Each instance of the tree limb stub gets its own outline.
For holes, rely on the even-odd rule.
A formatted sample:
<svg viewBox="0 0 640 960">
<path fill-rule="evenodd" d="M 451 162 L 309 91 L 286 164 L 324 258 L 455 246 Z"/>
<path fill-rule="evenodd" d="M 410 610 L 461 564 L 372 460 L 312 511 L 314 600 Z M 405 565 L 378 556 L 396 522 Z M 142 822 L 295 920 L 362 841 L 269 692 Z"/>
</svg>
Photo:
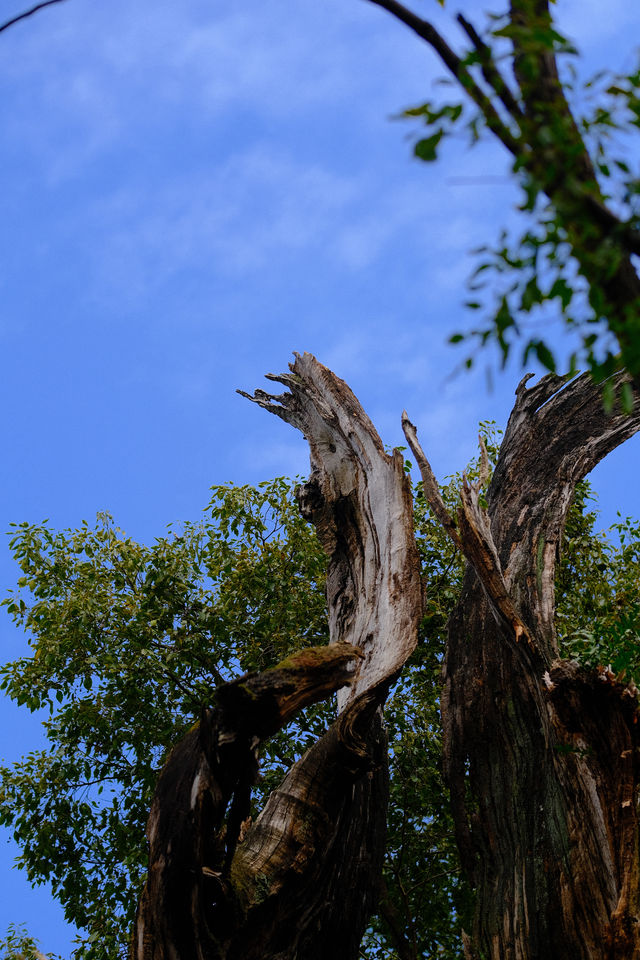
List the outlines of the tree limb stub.
<svg viewBox="0 0 640 960">
<path fill-rule="evenodd" d="M 239 847 L 231 871 L 246 920 L 229 947 L 228 958 L 303 957 L 307 960 L 326 960 L 328 943 L 335 960 L 356 960 L 363 931 L 376 899 L 383 858 L 388 796 L 388 757 L 380 710 L 391 683 L 415 647 L 422 607 L 418 556 L 414 538 L 410 486 L 399 451 L 387 456 L 377 432 L 348 386 L 309 354 L 297 355 L 289 373 L 268 378 L 289 387 L 289 392 L 276 397 L 259 390 L 248 398 L 302 431 L 309 444 L 312 471 L 309 482 L 298 491 L 302 514 L 313 522 L 329 558 L 327 578 L 328 617 L 331 642 L 353 643 L 365 654 L 348 693 L 338 693 L 339 717 L 324 736 L 295 764 Z"/>
<path fill-rule="evenodd" d="M 242 394 L 300 430 L 310 444 L 311 478 L 298 494 L 303 514 L 314 523 L 324 547 L 330 557 L 327 588 L 330 640 L 349 642 L 362 649 L 365 658 L 349 691 L 338 696 L 341 709 L 375 685 L 387 683 L 401 668 L 415 647 L 421 610 L 419 563 L 413 532 L 410 486 L 400 451 L 388 456 L 374 427 L 348 386 L 308 353 L 297 355 L 289 373 L 267 378 L 285 384 L 291 392 L 276 397 L 257 390 L 253 396 Z"/>
<path fill-rule="evenodd" d="M 498 621 L 508 628 L 507 633 L 535 647 L 532 630 L 545 640 L 541 653 L 547 666 L 557 655 L 553 625 L 555 563 L 567 511 L 576 485 L 605 455 L 640 429 L 640 402 L 637 397 L 633 412 L 608 415 L 603 408 L 602 393 L 587 374 L 568 380 L 549 373 L 530 389 L 525 388 L 532 375 L 525 376 L 516 390 L 516 402 L 505 433 L 498 463 L 487 494 L 488 509 L 480 501 L 481 490 L 488 477 L 485 451 L 481 440 L 481 476 L 475 484 L 464 479 L 457 519 L 450 516 L 441 497 L 436 479 L 418 440 L 416 429 L 404 411 L 402 419 L 403 430 L 422 476 L 425 497 L 440 523 L 475 571 Z M 535 561 L 535 596 L 520 608 L 521 591 L 518 586 Z M 631 378 L 621 373 L 612 378 L 616 388 Z"/>
<path fill-rule="evenodd" d="M 488 509 L 494 539 L 508 588 L 526 620 L 543 643 L 545 657 L 549 662 L 558 656 L 554 627 L 554 574 L 567 512 L 576 486 L 604 457 L 640 430 L 640 400 L 637 395 L 630 415 L 619 410 L 609 413 L 603 408 L 602 387 L 594 385 L 588 373 L 569 380 L 548 374 L 530 389 L 526 389 L 527 377 L 517 387 L 515 404 L 507 425 L 498 460 L 487 494 Z M 631 380 L 627 374 L 620 373 L 611 378 L 614 389 Z"/>
</svg>

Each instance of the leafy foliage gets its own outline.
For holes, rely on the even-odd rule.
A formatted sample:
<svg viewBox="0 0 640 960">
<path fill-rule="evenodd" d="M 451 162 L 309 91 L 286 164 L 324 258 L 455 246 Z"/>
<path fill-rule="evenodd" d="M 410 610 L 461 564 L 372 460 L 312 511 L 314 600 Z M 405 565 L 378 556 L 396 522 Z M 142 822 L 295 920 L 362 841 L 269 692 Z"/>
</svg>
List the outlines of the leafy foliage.
<svg viewBox="0 0 640 960">
<path fill-rule="evenodd" d="M 186 732 L 218 683 L 244 671 L 266 668 L 301 646 L 327 642 L 324 590 L 325 558 L 313 531 L 299 516 L 292 482 L 279 479 L 253 487 L 216 486 L 201 523 L 186 524 L 147 547 L 130 540 L 103 513 L 92 527 L 56 532 L 43 525 L 14 527 L 10 541 L 23 575 L 3 604 L 29 634 L 32 654 L 2 668 L 2 686 L 14 700 L 32 710 L 47 709 L 46 733 L 50 746 L 1 771 L 0 818 L 11 827 L 22 850 L 20 863 L 34 883 L 50 881 L 69 918 L 85 932 L 74 955 L 80 960 L 112 960 L 124 956 L 134 906 L 143 878 L 146 849 L 144 829 L 157 773 L 169 748 Z M 398 957 L 460 958 L 460 928 L 469 922 L 473 896 L 461 877 L 448 801 L 441 773 L 440 678 L 447 620 L 458 598 L 464 563 L 430 512 L 418 482 L 414 491 L 416 535 L 425 582 L 425 606 L 418 647 L 385 708 L 390 740 L 391 796 L 388 842 L 380 909 L 366 934 L 363 951 L 372 960 L 394 960 Z M 640 677 L 637 588 L 640 577 L 640 524 L 620 520 L 610 538 L 596 531 L 588 484 L 581 484 L 570 512 L 557 583 L 559 628 L 564 654 Z M 258 808 L 290 765 L 332 720 L 332 703 L 310 709 L 267 745 L 254 800 Z M 488 422 L 480 427 L 492 463 L 497 457 L 501 432 Z M 441 490 L 448 509 L 455 514 L 461 478 L 454 475 Z M 479 469 L 476 461 L 466 471 L 473 478 Z"/>
<path fill-rule="evenodd" d="M 556 618 L 562 655 L 592 666 L 608 666 L 621 678 L 640 682 L 640 604 L 639 600 L 640 570 L 640 523 L 629 518 L 620 518 L 607 533 L 596 531 L 597 511 L 588 508 L 588 502 L 595 499 L 587 481 L 578 486 L 565 531 L 564 554 L 556 582 L 557 604 Z"/>
<path fill-rule="evenodd" d="M 487 135 L 498 138 L 512 155 L 512 173 L 522 189 L 521 215 L 525 228 L 501 231 L 497 245 L 486 244 L 474 252 L 479 261 L 470 279 L 467 306 L 484 318 L 469 331 L 452 335 L 451 341 L 483 347 L 493 343 L 504 366 L 517 343 L 522 344 L 521 361 L 523 367 L 533 355 L 546 370 L 587 368 L 601 381 L 623 362 L 634 376 L 640 375 L 640 285 L 629 256 L 640 244 L 640 172 L 636 159 L 636 136 L 640 121 L 640 68 L 621 75 L 606 71 L 580 82 L 576 47 L 558 31 L 546 7 L 521 1 L 505 15 L 490 14 L 482 37 L 462 15 L 457 19 L 472 43 L 466 54 L 458 59 L 434 30 L 421 35 L 435 48 L 455 77 L 463 98 L 458 102 L 442 104 L 430 102 L 406 110 L 403 116 L 424 122 L 428 132 L 415 142 L 414 153 L 420 159 L 433 162 L 448 139 L 464 129 L 473 144 Z M 573 334 L 573 347 L 567 362 L 559 357 L 546 331 L 560 319 Z M 468 368 L 474 363 L 475 349 L 464 360 Z M 621 401 L 629 408 L 631 400 L 627 391 Z"/>
<path fill-rule="evenodd" d="M 277 480 L 257 487 L 217 487 L 201 524 L 188 524 L 147 548 L 131 541 L 103 514 L 94 526 L 54 533 L 44 525 L 16 527 L 10 542 L 22 572 L 18 590 L 3 601 L 12 617 L 29 632 L 33 654 L 3 668 L 2 685 L 9 695 L 29 709 L 50 711 L 44 726 L 51 746 L 2 771 L 0 814 L 22 847 L 20 862 L 33 882 L 50 881 L 70 920 L 88 932 L 75 956 L 98 959 L 123 955 L 145 858 L 144 828 L 157 772 L 169 747 L 187 730 L 217 683 L 242 671 L 265 668 L 300 646 L 327 642 L 324 584 L 325 558 L 311 528 L 300 518 L 291 482 Z M 457 927 L 467 896 L 459 893 L 458 864 L 440 766 L 438 695 L 446 619 L 454 601 L 462 564 L 429 511 L 418 487 L 416 501 L 416 522 L 421 555 L 430 580 L 422 639 L 408 671 L 391 698 L 388 711 L 392 752 L 392 807 L 386 875 L 387 899 L 422 950 L 435 937 L 449 957 L 457 956 Z M 255 800 L 259 806 L 290 764 L 313 741 L 331 719 L 332 706 L 315 707 L 268 744 Z M 370 931 L 371 956 L 389 956 L 389 924 L 380 919 Z M 408 884 L 417 863 L 428 863 L 431 880 Z M 429 889 L 430 909 L 424 909 L 425 889 Z M 454 480 L 445 495 L 456 497 Z"/>
<path fill-rule="evenodd" d="M 144 873 L 144 830 L 157 773 L 168 750 L 191 726 L 217 684 L 244 671 L 263 669 L 298 647 L 326 642 L 327 631 L 322 588 L 326 561 L 311 531 L 299 516 L 289 482 L 278 480 L 257 487 L 216 487 L 202 523 L 187 525 L 145 548 L 116 529 L 107 515 L 99 515 L 95 526 L 53 533 L 46 525 L 19 525 L 12 534 L 11 545 L 22 572 L 18 590 L 3 601 L 10 615 L 29 632 L 32 655 L 3 667 L 0 685 L 15 701 L 31 710 L 48 709 L 45 731 L 51 747 L 30 754 L 12 768 L 1 770 L 0 821 L 11 826 L 22 851 L 20 862 L 33 882 L 48 881 L 64 906 L 67 919 L 89 933 L 77 956 L 103 958 L 120 953 Z M 288 751 L 305 746 L 313 734 L 301 727 L 289 735 L 282 762 L 288 762 Z M 274 763 L 279 745 L 274 741 Z"/>
<path fill-rule="evenodd" d="M 38 944 L 28 933 L 24 927 L 10 924 L 5 935 L 0 941 L 0 960 L 44 960 L 43 955 L 38 948 Z M 61 960 L 50 954 L 46 960 Z"/>
</svg>

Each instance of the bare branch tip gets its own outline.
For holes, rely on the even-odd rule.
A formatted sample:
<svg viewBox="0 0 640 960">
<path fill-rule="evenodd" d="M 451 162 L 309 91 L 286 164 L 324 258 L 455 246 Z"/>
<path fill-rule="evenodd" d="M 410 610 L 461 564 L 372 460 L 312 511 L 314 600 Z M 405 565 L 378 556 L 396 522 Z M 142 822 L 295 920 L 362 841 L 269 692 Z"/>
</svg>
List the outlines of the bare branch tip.
<svg viewBox="0 0 640 960">
<path fill-rule="evenodd" d="M 524 392 L 525 392 L 527 383 L 536 375 L 530 372 L 524 375 L 518 384 L 515 391 L 515 395 L 518 397 Z"/>
<path fill-rule="evenodd" d="M 0 24 L 0 33 L 17 23 L 31 16 L 40 10 L 49 6 L 62 2 L 64 0 L 43 0 L 43 2 L 38 3 L 34 6 L 20 14 Z"/>
<path fill-rule="evenodd" d="M 407 430 L 410 430 L 413 434 L 417 435 L 417 429 L 413 423 L 410 419 L 406 410 L 403 410 L 401 417 L 401 423 L 403 430 L 406 434 Z"/>
</svg>

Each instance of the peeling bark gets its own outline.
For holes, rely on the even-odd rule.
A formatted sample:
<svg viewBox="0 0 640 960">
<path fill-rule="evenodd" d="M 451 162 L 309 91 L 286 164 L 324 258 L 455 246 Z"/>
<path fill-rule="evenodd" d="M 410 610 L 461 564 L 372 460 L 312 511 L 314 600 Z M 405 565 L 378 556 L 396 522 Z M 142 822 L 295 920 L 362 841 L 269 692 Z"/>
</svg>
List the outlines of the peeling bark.
<svg viewBox="0 0 640 960">
<path fill-rule="evenodd" d="M 277 731 L 302 707 L 322 699 L 342 685 L 351 682 L 353 665 L 362 653 L 348 644 L 337 644 L 331 647 L 306 649 L 265 673 L 249 675 L 217 688 L 211 709 L 205 710 L 195 727 L 173 750 L 161 771 L 148 823 L 149 861 L 148 877 L 138 909 L 135 932 L 130 953 L 137 960 L 221 956 L 220 944 L 234 927 L 239 912 L 229 876 L 241 823 L 249 814 L 250 789 L 257 774 L 257 749 L 260 742 Z"/>
<path fill-rule="evenodd" d="M 638 872 L 638 690 L 621 684 L 606 671 L 597 672 L 559 660 L 554 625 L 554 569 L 566 517 L 575 486 L 600 459 L 640 428 L 640 405 L 630 415 L 606 415 L 599 391 L 585 375 L 568 383 L 549 375 L 529 390 L 522 381 L 487 495 L 487 511 L 480 505 L 479 486 L 466 483 L 452 535 L 469 562 L 461 598 L 450 622 L 442 703 L 445 740 L 445 761 L 462 861 L 478 893 L 473 942 L 479 955 L 496 960 L 533 958 L 635 960 L 640 956 L 640 896 Z M 410 423 L 404 428 L 424 473 L 426 461 Z M 428 467 L 425 491 L 432 486 Z"/>
<path fill-rule="evenodd" d="M 347 385 L 307 354 L 297 357 L 289 373 L 271 379 L 289 388 L 279 397 L 258 390 L 251 399 L 302 431 L 310 444 L 312 473 L 299 495 L 301 510 L 315 525 L 330 559 L 327 586 L 331 640 L 329 647 L 302 652 L 272 670 L 220 687 L 197 727 L 174 749 L 160 777 L 149 822 L 150 866 L 131 950 L 132 960 L 259 960 L 353 960 L 380 888 L 387 805 L 387 753 L 381 711 L 389 687 L 414 649 L 422 607 L 409 485 L 399 453 L 387 456 L 373 427 Z M 554 625 L 554 567 L 575 485 L 610 451 L 640 428 L 640 403 L 630 415 L 605 413 L 599 389 L 585 376 L 569 381 L 549 375 L 529 390 L 523 379 L 486 497 L 481 493 L 490 473 L 484 452 L 478 482 L 464 480 L 457 517 L 449 516 L 414 427 L 404 414 L 403 428 L 420 468 L 430 506 L 468 562 L 461 598 L 450 622 L 443 687 L 444 760 L 462 863 L 478 893 L 473 935 L 464 935 L 464 956 L 496 960 L 640 960 L 640 900 L 638 790 L 640 749 L 638 691 L 610 674 L 559 660 Z M 338 719 L 293 767 L 251 827 L 245 821 L 260 742 L 281 727 L 300 707 L 340 689 Z M 413 948 L 396 933 L 399 951 L 409 957 Z"/>
<path fill-rule="evenodd" d="M 219 688 L 197 727 L 173 750 L 160 776 L 148 825 L 150 855 L 148 880 L 140 902 L 130 954 L 132 960 L 202 960 L 252 958 L 280 960 L 354 960 L 379 889 L 386 825 L 388 766 L 381 710 L 390 685 L 415 647 L 421 610 L 419 562 L 414 539 L 410 488 L 399 451 L 387 456 L 375 429 L 348 387 L 308 354 L 297 356 L 290 373 L 269 377 L 290 389 L 278 397 L 258 390 L 251 399 L 302 431 L 310 446 L 312 472 L 309 482 L 299 492 L 300 509 L 315 525 L 329 559 L 327 583 L 330 646 L 301 652 L 265 674 L 251 675 Z M 249 807 L 250 786 L 256 774 L 258 744 L 284 725 L 298 708 L 327 696 L 338 689 L 339 716 L 322 738 L 293 766 L 252 827 L 241 832 Z"/>
</svg>

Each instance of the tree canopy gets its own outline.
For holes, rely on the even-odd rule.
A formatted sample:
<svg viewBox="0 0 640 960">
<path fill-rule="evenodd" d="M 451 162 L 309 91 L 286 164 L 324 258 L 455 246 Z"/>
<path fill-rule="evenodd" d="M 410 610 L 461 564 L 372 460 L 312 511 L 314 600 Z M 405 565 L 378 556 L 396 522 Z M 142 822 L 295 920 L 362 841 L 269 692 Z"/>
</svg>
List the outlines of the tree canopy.
<svg viewBox="0 0 640 960">
<path fill-rule="evenodd" d="M 49 746 L 2 770 L 0 814 L 22 847 L 20 862 L 33 882 L 50 882 L 69 919 L 83 931 L 75 956 L 102 959 L 126 955 L 132 912 L 145 869 L 144 827 L 157 775 L 169 748 L 190 728 L 216 685 L 244 671 L 268 668 L 296 649 L 324 642 L 327 632 L 323 578 L 327 561 L 311 526 L 299 516 L 293 481 L 278 479 L 253 487 L 217 486 L 200 522 L 187 522 L 147 547 L 131 540 L 104 514 L 77 530 L 55 531 L 44 525 L 16 525 L 10 543 L 23 575 L 3 605 L 30 637 L 31 654 L 3 668 L 2 688 L 29 710 L 49 709 L 45 725 Z M 419 482 L 415 489 L 415 523 L 425 589 L 425 608 L 418 647 L 387 704 L 391 765 L 390 820 L 382 897 L 363 944 L 366 957 L 460 957 L 460 927 L 467 923 L 473 894 L 462 878 L 441 766 L 440 679 L 447 621 L 460 592 L 463 561 L 431 513 Z M 557 585 L 557 621 L 563 652 L 593 664 L 610 664 L 619 676 L 640 677 L 636 588 L 640 571 L 640 523 L 622 519 L 608 534 L 596 531 L 597 505 L 587 482 L 579 487 L 567 524 Z M 332 715 L 331 705 L 316 705 L 267 743 L 262 761 L 263 776 L 253 791 L 256 810 L 299 754 L 313 743 Z M 451 511 L 456 507 L 462 477 L 455 476 L 441 490 Z M 501 433 L 490 423 L 480 426 L 494 462 Z M 468 466 L 468 476 L 477 475 L 478 462 Z"/>
</svg>

